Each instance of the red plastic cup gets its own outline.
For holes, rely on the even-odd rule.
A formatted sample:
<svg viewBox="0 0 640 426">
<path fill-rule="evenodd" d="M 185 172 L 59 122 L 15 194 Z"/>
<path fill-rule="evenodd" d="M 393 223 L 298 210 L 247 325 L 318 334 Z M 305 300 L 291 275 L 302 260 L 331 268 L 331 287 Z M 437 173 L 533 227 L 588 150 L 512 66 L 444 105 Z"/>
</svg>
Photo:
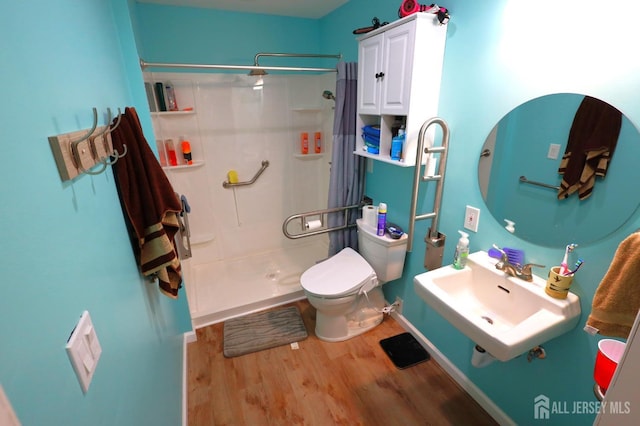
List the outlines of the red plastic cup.
<svg viewBox="0 0 640 426">
<path fill-rule="evenodd" d="M 595 381 L 600 387 L 603 392 L 605 392 L 609 386 L 611 380 L 624 352 L 626 344 L 620 341 L 611 339 L 601 339 L 598 344 L 598 352 L 596 358 L 594 370 L 594 377 Z"/>
</svg>

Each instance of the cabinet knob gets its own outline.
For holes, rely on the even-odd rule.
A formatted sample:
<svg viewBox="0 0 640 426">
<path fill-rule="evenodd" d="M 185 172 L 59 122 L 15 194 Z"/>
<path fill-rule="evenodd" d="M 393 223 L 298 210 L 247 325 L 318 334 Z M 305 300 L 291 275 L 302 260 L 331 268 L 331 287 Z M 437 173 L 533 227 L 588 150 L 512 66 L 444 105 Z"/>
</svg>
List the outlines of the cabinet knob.
<svg viewBox="0 0 640 426">
<path fill-rule="evenodd" d="M 384 77 L 385 74 L 382 72 L 378 72 L 380 73 L 376 73 L 375 76 L 376 79 Z"/>
</svg>

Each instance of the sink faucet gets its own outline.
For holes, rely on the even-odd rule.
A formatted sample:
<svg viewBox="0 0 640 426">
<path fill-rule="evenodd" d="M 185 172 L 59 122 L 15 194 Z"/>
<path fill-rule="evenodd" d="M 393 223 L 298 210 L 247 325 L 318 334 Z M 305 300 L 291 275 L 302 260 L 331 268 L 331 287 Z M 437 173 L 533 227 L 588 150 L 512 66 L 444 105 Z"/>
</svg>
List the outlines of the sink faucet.
<svg viewBox="0 0 640 426">
<path fill-rule="evenodd" d="M 515 264 L 510 263 L 507 254 L 501 249 L 495 246 L 494 246 L 501 254 L 501 258 L 499 262 L 495 264 L 496 269 L 500 270 L 511 276 L 530 282 L 533 281 L 533 276 L 531 270 L 532 267 L 545 267 L 545 265 L 536 264 L 532 263 L 528 263 L 523 265 Z"/>
</svg>

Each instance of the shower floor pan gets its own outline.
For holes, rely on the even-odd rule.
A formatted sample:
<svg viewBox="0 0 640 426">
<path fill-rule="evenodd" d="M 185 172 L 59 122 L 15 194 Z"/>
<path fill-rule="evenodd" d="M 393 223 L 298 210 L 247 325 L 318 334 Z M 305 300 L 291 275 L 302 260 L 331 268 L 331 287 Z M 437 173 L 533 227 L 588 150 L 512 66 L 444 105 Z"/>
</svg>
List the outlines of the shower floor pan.
<svg viewBox="0 0 640 426">
<path fill-rule="evenodd" d="M 299 245 L 288 249 L 282 248 L 254 254 L 244 257 L 196 265 L 192 265 L 194 286 L 192 286 L 190 304 L 192 323 L 196 329 L 232 318 L 305 298 L 300 282 L 300 275 L 311 266 L 327 257 L 327 243 L 315 242 L 307 245 Z"/>
</svg>

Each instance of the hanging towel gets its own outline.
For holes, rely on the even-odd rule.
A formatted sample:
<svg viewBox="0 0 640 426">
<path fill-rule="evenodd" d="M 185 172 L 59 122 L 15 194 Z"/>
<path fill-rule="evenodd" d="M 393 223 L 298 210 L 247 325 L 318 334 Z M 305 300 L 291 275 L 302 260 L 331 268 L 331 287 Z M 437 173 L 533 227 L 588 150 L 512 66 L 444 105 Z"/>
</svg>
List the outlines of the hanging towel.
<svg viewBox="0 0 640 426">
<path fill-rule="evenodd" d="M 127 146 L 127 154 L 113 164 L 114 177 L 131 236 L 134 253 L 141 272 L 145 276 L 156 276 L 162 293 L 172 298 L 177 298 L 182 282 L 181 266 L 175 245 L 174 237 L 180 226 L 178 216 L 182 210 L 181 203 L 144 137 L 136 111 L 128 106 L 122 116 L 120 123 L 111 134 L 114 151 L 124 152 L 123 144 Z"/>
<path fill-rule="evenodd" d="M 567 146 L 558 171 L 563 177 L 557 197 L 562 200 L 577 191 L 581 201 L 590 196 L 595 183 L 596 176 L 605 177 L 609 163 L 614 153 L 620 131 L 622 120 L 622 113 L 607 103 L 592 97 L 585 96 L 576 113 L 569 134 Z"/>
<path fill-rule="evenodd" d="M 592 311 L 588 318 L 586 328 L 591 327 L 597 329 L 600 334 L 615 337 L 627 338 L 640 307 L 640 232 L 636 232 L 622 241 L 617 249 L 611 264 L 608 270 L 597 289 L 592 304 Z"/>
</svg>

